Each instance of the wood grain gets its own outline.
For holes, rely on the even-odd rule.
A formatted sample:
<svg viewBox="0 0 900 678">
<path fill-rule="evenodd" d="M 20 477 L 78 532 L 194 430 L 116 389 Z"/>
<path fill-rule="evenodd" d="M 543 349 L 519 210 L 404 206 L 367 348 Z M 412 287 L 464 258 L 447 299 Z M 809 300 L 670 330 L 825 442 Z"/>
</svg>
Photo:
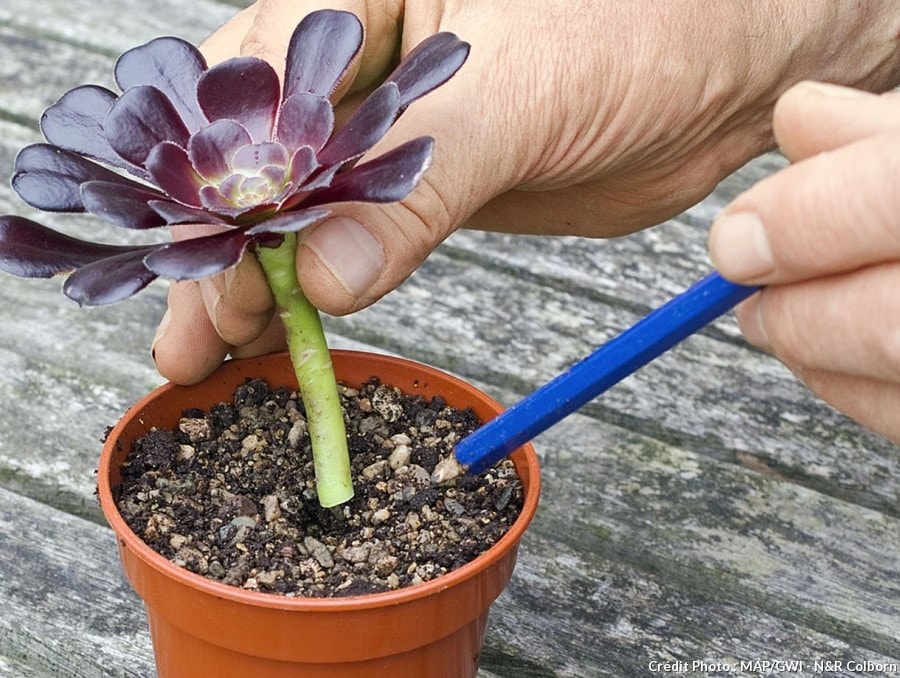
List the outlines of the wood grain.
<svg viewBox="0 0 900 678">
<path fill-rule="evenodd" d="M 777 361 L 745 344 L 728 315 L 539 438 L 545 485 L 539 513 L 521 548 L 519 569 L 492 612 L 480 677 L 645 676 L 652 661 L 745 661 L 762 659 L 856 661 L 900 664 L 900 456 L 897 449 L 817 401 Z M 0 295 L 0 676 L 152 676 L 155 672 L 141 604 L 120 574 L 114 543 L 93 498 L 95 462 L 104 430 L 139 396 L 160 382 L 147 351 L 165 304 L 165 284 L 158 283 L 127 304 L 84 311 L 60 295 L 60 280 L 35 282 L 3 277 Z M 458 373 L 510 405 L 710 270 L 704 242 L 710 221 L 738 193 L 787 163 L 774 152 L 755 160 L 724 181 L 710 197 L 661 227 L 613 241 L 460 232 L 451 237 L 405 285 L 369 309 L 346 318 L 325 318 L 331 344 L 398 353 Z M 160 34 L 176 34 L 198 42 L 235 12 L 235 3 L 208 1 L 115 2 L 3 0 L 0 17 L 0 174 L 9 171 L 18 148 L 40 139 L 36 123 L 42 110 L 73 85 L 88 81 L 109 85 L 116 53 Z M 45 218 L 73 233 L 115 239 L 124 235 L 91 219 Z M 1 183 L 0 213 L 33 214 Z M 763 675 L 749 667 L 730 675 Z M 832 675 L 861 675 L 848 669 Z"/>
</svg>

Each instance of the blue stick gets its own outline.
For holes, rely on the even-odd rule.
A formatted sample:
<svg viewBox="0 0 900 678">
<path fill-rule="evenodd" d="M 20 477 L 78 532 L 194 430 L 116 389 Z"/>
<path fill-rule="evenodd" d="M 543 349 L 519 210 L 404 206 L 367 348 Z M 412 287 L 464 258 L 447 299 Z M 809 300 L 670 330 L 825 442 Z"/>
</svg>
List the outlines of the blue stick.
<svg viewBox="0 0 900 678">
<path fill-rule="evenodd" d="M 646 364 L 712 321 L 760 288 L 733 284 L 713 272 L 605 344 L 575 365 L 460 441 L 455 450 L 457 461 L 470 472 L 479 473 L 578 409 Z"/>
</svg>

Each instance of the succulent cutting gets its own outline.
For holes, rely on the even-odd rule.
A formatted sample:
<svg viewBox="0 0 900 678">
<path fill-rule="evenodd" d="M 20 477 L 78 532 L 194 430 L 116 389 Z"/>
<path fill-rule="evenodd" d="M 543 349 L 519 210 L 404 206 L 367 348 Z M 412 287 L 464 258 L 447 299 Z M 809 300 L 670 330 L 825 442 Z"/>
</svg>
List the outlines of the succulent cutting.
<svg viewBox="0 0 900 678">
<path fill-rule="evenodd" d="M 47 142 L 27 146 L 18 154 L 11 186 L 28 205 L 49 212 L 88 213 L 121 228 L 141 230 L 185 224 L 211 224 L 218 227 L 213 234 L 155 244 L 126 245 L 92 242 L 76 238 L 19 215 L 0 216 L 0 271 L 40 279 L 65 273 L 64 293 L 82 305 L 103 305 L 127 299 L 156 279 L 189 280 L 210 277 L 238 264 L 248 250 L 259 258 L 280 312 L 306 412 L 316 466 L 317 489 L 322 506 L 338 505 L 353 496 L 345 431 L 333 371 L 319 315 L 300 289 L 296 269 L 297 233 L 330 215 L 329 204 L 349 201 L 382 203 L 403 200 L 416 186 L 430 164 L 434 142 L 429 136 L 412 139 L 377 157 L 358 162 L 382 137 L 408 105 L 448 80 L 465 62 L 470 47 L 451 33 L 438 33 L 416 46 L 340 127 L 336 127 L 332 97 L 361 53 L 364 37 L 361 22 L 352 13 L 326 10 L 307 15 L 296 28 L 288 45 L 283 82 L 270 64 L 255 57 L 237 57 L 209 67 L 199 49 L 175 36 L 158 38 L 121 54 L 114 69 L 120 94 L 94 84 L 71 89 L 43 113 L 40 126 Z"/>
</svg>

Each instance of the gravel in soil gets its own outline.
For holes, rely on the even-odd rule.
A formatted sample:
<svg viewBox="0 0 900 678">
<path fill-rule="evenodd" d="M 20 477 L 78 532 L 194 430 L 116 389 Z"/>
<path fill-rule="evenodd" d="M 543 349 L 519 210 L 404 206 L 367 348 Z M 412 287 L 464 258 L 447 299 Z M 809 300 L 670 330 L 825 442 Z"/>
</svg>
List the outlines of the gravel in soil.
<svg viewBox="0 0 900 678">
<path fill-rule="evenodd" d="M 341 388 L 356 495 L 348 504 L 324 510 L 317 501 L 311 452 L 302 402 L 295 393 L 285 388 L 271 389 L 261 380 L 249 380 L 235 390 L 233 402 L 216 405 L 208 411 L 186 410 L 176 431 L 155 429 L 136 442 L 122 469 L 123 481 L 117 492 L 118 508 L 131 529 L 156 551 L 180 566 L 228 585 L 289 596 L 326 597 L 380 592 L 420 584 L 453 570 L 477 557 L 500 539 L 520 514 L 524 491 L 511 461 L 505 459 L 480 476 L 465 475 L 437 485 L 431 478 L 438 462 L 452 455 L 453 445 L 480 424 L 472 411 L 452 409 L 441 400 L 410 396 L 372 379 L 360 389 Z"/>
</svg>

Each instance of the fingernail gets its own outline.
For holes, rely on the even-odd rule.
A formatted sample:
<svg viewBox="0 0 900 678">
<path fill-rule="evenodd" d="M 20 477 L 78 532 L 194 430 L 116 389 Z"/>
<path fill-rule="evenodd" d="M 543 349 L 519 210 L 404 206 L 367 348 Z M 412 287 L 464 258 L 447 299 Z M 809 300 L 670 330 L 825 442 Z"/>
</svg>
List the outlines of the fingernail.
<svg viewBox="0 0 900 678">
<path fill-rule="evenodd" d="M 855 99 L 863 98 L 867 96 L 874 96 L 867 92 L 852 88 L 827 83 L 811 81 L 806 81 L 799 85 L 814 93 L 828 98 Z"/>
<path fill-rule="evenodd" d="M 770 346 L 769 338 L 763 321 L 760 301 L 758 295 L 750 298 L 737 307 L 736 313 L 740 329 L 747 341 L 760 348 L 768 350 Z"/>
<path fill-rule="evenodd" d="M 764 226 L 758 215 L 752 212 L 743 211 L 721 215 L 714 223 L 710 236 L 710 255 L 717 269 L 725 276 L 740 282 L 753 282 L 775 270 L 774 258 Z"/>
<path fill-rule="evenodd" d="M 303 240 L 303 245 L 310 248 L 346 290 L 354 297 L 359 297 L 377 281 L 384 267 L 384 252 L 380 244 L 365 227 L 355 220 L 345 217 L 334 217 L 324 222 Z"/>
<path fill-rule="evenodd" d="M 160 322 L 151 344 L 151 357 L 155 360 L 156 347 L 159 341 L 163 338 L 166 333 L 171 321 L 171 311 L 167 309 Z"/>
</svg>

